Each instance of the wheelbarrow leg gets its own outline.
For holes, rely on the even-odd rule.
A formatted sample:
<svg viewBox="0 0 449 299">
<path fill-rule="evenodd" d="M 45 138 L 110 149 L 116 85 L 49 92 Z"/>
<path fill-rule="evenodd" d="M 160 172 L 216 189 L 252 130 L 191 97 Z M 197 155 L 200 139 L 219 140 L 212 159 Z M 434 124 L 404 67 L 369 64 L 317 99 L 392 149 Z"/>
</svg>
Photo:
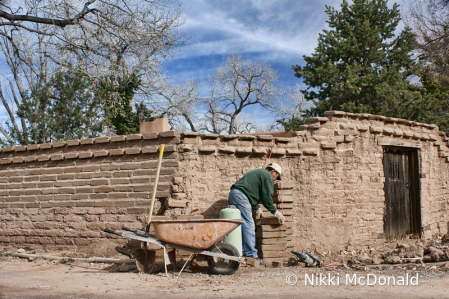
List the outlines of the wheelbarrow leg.
<svg viewBox="0 0 449 299">
<path fill-rule="evenodd" d="M 176 271 L 176 249 L 171 250 L 173 251 L 168 252 L 168 255 L 170 262 L 173 266 L 173 271 Z"/>
<path fill-rule="evenodd" d="M 191 263 L 196 256 L 198 254 L 194 253 L 191 253 L 189 257 L 185 263 L 184 264 L 177 277 L 177 281 L 178 280 L 182 272 L 187 265 Z M 194 256 L 194 258 L 191 257 Z"/>
</svg>

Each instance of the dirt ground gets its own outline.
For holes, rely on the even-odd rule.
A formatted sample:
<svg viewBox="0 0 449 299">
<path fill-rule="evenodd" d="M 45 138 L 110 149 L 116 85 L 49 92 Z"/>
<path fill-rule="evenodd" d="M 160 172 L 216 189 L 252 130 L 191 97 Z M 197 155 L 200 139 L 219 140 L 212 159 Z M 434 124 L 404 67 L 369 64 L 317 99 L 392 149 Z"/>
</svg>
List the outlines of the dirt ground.
<svg viewBox="0 0 449 299">
<path fill-rule="evenodd" d="M 130 297 L 155 298 L 256 298 L 264 297 L 279 298 L 442 298 L 449 298 L 449 270 L 443 267 L 397 266 L 386 267 L 382 270 L 371 268 L 358 270 L 343 268 L 328 270 L 316 268 L 304 268 L 299 266 L 279 268 L 255 268 L 244 265 L 234 274 L 227 276 L 213 275 L 202 261 L 195 263 L 178 277 L 178 272 L 170 271 L 167 278 L 164 272 L 153 274 L 138 273 L 133 266 L 122 266 L 107 264 L 76 262 L 63 263 L 56 261 L 40 259 L 28 260 L 3 255 L 0 259 L 0 298 L 96 298 L 121 299 Z M 321 273 L 321 278 L 316 279 Z"/>
</svg>

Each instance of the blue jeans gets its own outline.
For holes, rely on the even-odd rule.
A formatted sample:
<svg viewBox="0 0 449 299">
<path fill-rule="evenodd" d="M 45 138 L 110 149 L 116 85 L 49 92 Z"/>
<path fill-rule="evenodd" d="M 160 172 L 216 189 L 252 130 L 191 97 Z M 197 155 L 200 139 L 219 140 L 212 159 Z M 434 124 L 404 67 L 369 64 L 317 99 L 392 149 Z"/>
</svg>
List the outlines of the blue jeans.
<svg viewBox="0 0 449 299">
<path fill-rule="evenodd" d="M 241 217 L 244 222 L 241 226 L 242 228 L 242 252 L 244 256 L 256 258 L 258 257 L 257 253 L 257 249 L 255 247 L 256 240 L 255 231 L 255 224 L 252 215 L 252 208 L 248 199 L 244 193 L 237 189 L 231 189 L 228 197 L 228 201 L 229 205 L 234 205 L 241 213 Z"/>
</svg>

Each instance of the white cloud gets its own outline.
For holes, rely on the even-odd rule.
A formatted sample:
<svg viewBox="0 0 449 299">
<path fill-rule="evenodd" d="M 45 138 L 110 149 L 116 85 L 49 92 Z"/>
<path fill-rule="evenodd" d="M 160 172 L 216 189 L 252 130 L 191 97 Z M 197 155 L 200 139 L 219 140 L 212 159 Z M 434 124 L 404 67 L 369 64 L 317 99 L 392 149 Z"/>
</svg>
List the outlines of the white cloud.
<svg viewBox="0 0 449 299">
<path fill-rule="evenodd" d="M 195 37 L 185 46 L 177 57 L 181 59 L 211 55 L 228 55 L 238 53 L 271 52 L 274 56 L 277 51 L 299 57 L 312 52 L 317 43 L 318 34 L 326 25 L 327 16 L 324 12 L 324 1 L 294 0 L 282 1 L 262 1 L 257 0 L 247 1 L 226 1 L 217 1 L 185 0 L 183 9 L 186 20 L 185 30 Z"/>
</svg>

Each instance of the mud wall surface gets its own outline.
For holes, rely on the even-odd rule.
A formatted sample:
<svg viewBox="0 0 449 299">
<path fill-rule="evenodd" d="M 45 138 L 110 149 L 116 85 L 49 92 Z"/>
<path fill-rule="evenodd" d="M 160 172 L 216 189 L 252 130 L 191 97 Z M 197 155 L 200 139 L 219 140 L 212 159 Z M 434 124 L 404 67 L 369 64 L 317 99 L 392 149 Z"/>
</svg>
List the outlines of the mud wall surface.
<svg viewBox="0 0 449 299">
<path fill-rule="evenodd" d="M 123 225 L 142 228 L 145 223 L 154 182 L 160 144 L 166 144 L 154 214 L 175 217 L 200 214 L 207 218 L 218 218 L 220 210 L 227 206 L 227 196 L 231 185 L 249 170 L 263 167 L 269 162 L 278 162 L 283 168 L 283 183 L 287 190 L 288 204 L 282 203 L 282 192 L 279 196 L 278 208 L 289 216 L 289 248 L 333 251 L 353 247 L 374 246 L 384 242 L 385 178 L 383 167 L 384 146 L 391 146 L 418 149 L 423 239 L 448 233 L 449 217 L 447 210 L 449 203 L 449 155 L 448 138 L 437 126 L 367 114 L 354 114 L 331 110 L 320 118 L 313 118 L 297 132 L 291 132 L 290 137 L 280 131 L 250 135 L 225 135 L 170 132 L 109 137 L 34 145 L 3 148 L 0 155 L 0 244 L 4 247 L 25 247 L 48 250 L 72 250 L 109 238 L 100 231 L 103 227 L 119 228 Z"/>
<path fill-rule="evenodd" d="M 142 229 L 146 221 L 158 163 L 160 143 L 166 144 L 156 196 L 155 213 L 164 214 L 170 194 L 170 186 L 178 165 L 174 144 L 180 140 L 173 131 L 159 134 L 115 136 L 36 145 L 7 147 L 1 150 L 0 167 L 0 244 L 4 247 L 35 249 L 50 251 L 57 250 L 77 251 L 89 247 L 93 249 L 104 242 L 106 234 L 100 231 L 104 228 L 118 229 L 123 225 Z"/>
</svg>

